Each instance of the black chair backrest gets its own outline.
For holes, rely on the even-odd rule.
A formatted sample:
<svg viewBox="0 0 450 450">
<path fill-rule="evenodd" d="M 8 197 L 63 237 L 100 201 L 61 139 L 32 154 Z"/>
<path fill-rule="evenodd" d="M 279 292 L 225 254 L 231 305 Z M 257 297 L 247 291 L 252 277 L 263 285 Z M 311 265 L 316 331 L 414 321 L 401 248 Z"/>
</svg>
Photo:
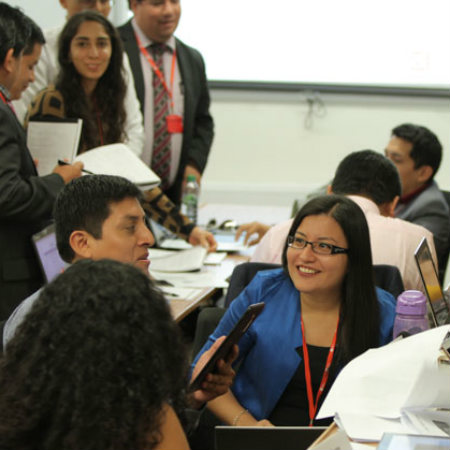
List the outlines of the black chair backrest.
<svg viewBox="0 0 450 450">
<path fill-rule="evenodd" d="M 227 293 L 225 299 L 225 307 L 227 308 L 229 305 L 251 281 L 258 271 L 280 268 L 279 264 L 252 262 L 246 262 L 235 267 L 231 276 Z M 398 268 L 392 265 L 373 265 L 374 269 L 375 285 L 387 291 L 397 298 L 400 293 L 404 291 L 404 285 Z"/>
<path fill-rule="evenodd" d="M 439 276 L 441 284 L 443 284 L 446 271 L 450 255 L 450 236 L 449 234 L 448 238 L 446 250 L 444 253 L 446 256 L 444 259 L 443 263 L 440 264 L 439 271 Z M 443 190 L 441 191 L 450 209 L 450 191 L 447 191 Z"/>
<path fill-rule="evenodd" d="M 229 305 L 251 281 L 258 271 L 279 268 L 282 266 L 278 264 L 254 262 L 247 262 L 238 265 L 234 269 L 231 276 L 227 293 L 225 299 L 225 307 L 227 308 Z"/>
<path fill-rule="evenodd" d="M 385 290 L 393 295 L 396 299 L 404 290 L 404 286 L 401 275 L 399 270 L 396 266 L 380 264 L 375 264 L 377 265 L 373 265 L 374 271 L 375 285 Z"/>
</svg>

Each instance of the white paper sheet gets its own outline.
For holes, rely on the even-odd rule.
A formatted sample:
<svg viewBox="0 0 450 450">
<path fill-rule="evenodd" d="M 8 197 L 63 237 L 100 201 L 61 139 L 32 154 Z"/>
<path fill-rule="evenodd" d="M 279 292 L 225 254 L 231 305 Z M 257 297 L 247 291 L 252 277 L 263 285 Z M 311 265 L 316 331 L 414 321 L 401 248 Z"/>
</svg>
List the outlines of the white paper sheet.
<svg viewBox="0 0 450 450">
<path fill-rule="evenodd" d="M 85 169 L 97 174 L 114 175 L 121 176 L 128 179 L 137 185 L 143 190 L 156 186 L 160 181 L 159 177 L 129 148 L 124 144 L 115 144 L 107 145 L 91 149 L 77 156 L 74 161 L 83 161 Z"/>
<path fill-rule="evenodd" d="M 173 251 L 169 254 L 165 256 L 161 256 L 155 259 L 151 260 L 150 269 L 151 271 L 168 272 L 188 272 L 202 269 L 204 259 L 205 259 L 207 251 L 204 247 L 197 246 L 181 251 Z M 152 252 L 149 252 L 151 258 Z"/>
<path fill-rule="evenodd" d="M 316 418 L 332 417 L 336 412 L 341 413 L 346 412 L 367 414 L 388 418 L 400 418 L 402 409 L 416 407 L 450 407 L 450 366 L 437 363 L 440 345 L 450 326 L 446 325 L 407 338 L 377 349 L 370 350 L 352 361 L 338 375 Z"/>
<path fill-rule="evenodd" d="M 355 413 L 343 412 L 336 415 L 335 420 L 346 433 L 350 439 L 358 441 L 375 442 L 381 440 L 382 436 L 384 432 L 397 433 L 412 433 L 413 431 L 401 423 L 400 419 L 387 419 L 360 413 Z"/>
<path fill-rule="evenodd" d="M 31 155 L 38 160 L 37 169 L 39 176 L 49 175 L 58 164 L 58 160 L 63 160 L 72 161 L 76 154 L 78 149 L 79 142 L 82 125 L 82 121 L 80 118 L 78 121 L 58 122 L 30 121 L 28 125 L 27 134 L 27 142 Z"/>
<path fill-rule="evenodd" d="M 163 286 L 161 289 L 168 300 L 175 299 L 180 300 L 184 300 L 188 301 L 194 299 L 198 296 L 201 289 L 189 288 L 184 288 L 167 286 Z"/>
<path fill-rule="evenodd" d="M 179 274 L 175 273 L 160 272 L 152 270 L 150 265 L 150 272 L 153 277 L 158 280 L 163 280 L 168 282 L 177 287 L 183 287 L 200 288 L 209 287 L 224 288 L 228 287 L 228 282 L 222 278 L 210 272 L 188 273 L 183 273 Z"/>
</svg>

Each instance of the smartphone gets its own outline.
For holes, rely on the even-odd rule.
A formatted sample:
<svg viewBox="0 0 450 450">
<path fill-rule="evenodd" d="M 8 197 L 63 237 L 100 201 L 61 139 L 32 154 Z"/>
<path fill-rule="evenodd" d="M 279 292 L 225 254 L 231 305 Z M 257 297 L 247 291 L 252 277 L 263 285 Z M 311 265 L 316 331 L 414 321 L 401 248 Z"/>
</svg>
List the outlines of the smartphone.
<svg viewBox="0 0 450 450">
<path fill-rule="evenodd" d="M 220 359 L 226 359 L 233 346 L 238 343 L 240 339 L 245 333 L 256 318 L 262 311 L 265 305 L 263 301 L 249 306 L 226 338 L 211 357 L 200 372 L 191 383 L 189 387 L 190 392 L 201 388 L 201 385 L 209 373 L 214 373 L 215 366 Z"/>
</svg>

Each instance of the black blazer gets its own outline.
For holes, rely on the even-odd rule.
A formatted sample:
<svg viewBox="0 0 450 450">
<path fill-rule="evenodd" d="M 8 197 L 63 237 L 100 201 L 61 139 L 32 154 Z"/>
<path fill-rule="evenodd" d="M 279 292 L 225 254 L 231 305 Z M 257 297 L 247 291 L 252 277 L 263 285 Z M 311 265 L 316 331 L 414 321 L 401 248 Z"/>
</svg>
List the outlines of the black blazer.
<svg viewBox="0 0 450 450">
<path fill-rule="evenodd" d="M 43 278 L 31 240 L 31 236 L 45 226 L 51 218 L 54 201 L 58 192 L 64 185 L 63 179 L 58 174 L 53 174 L 43 177 L 38 177 L 35 166 L 26 144 L 26 137 L 23 129 L 12 112 L 7 105 L 0 101 L 0 320 L 7 318 L 19 303 L 43 284 Z"/>
<path fill-rule="evenodd" d="M 179 203 L 181 191 L 181 185 L 186 164 L 193 164 L 202 174 L 206 165 L 214 134 L 214 127 L 213 120 L 209 112 L 210 100 L 203 58 L 199 52 L 176 39 L 177 60 L 184 87 L 184 127 L 182 148 L 179 168 L 174 185 L 167 193 L 175 203 Z M 145 88 L 139 49 L 135 37 L 131 21 L 118 28 L 132 69 L 136 92 L 141 105 L 142 114 L 144 114 Z"/>
</svg>

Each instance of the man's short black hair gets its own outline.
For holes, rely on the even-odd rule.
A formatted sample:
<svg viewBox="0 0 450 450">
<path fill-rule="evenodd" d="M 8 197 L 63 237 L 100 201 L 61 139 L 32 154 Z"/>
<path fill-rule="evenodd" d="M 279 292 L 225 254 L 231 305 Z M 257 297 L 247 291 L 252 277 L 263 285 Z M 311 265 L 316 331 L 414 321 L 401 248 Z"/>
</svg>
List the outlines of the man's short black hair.
<svg viewBox="0 0 450 450">
<path fill-rule="evenodd" d="M 25 15 L 17 8 L 12 7 L 4 2 L 0 2 L 0 64 L 4 63 L 7 52 L 12 48 L 14 57 L 18 58 L 26 45 L 31 32 L 30 27 Z"/>
<path fill-rule="evenodd" d="M 430 179 L 431 180 L 438 171 L 442 157 L 442 146 L 436 135 L 427 128 L 422 126 L 407 123 L 395 127 L 392 131 L 392 135 L 411 143 L 412 147 L 410 155 L 414 162 L 414 166 L 416 169 L 426 165 L 430 166 L 433 170 L 433 174 Z"/>
<path fill-rule="evenodd" d="M 46 43 L 44 35 L 40 27 L 29 17 L 25 16 L 25 20 L 28 22 L 30 30 L 30 34 L 23 53 L 25 55 L 30 55 L 34 50 L 36 44 L 44 45 Z"/>
<path fill-rule="evenodd" d="M 369 198 L 378 205 L 390 202 L 397 196 L 401 196 L 401 184 L 398 172 L 394 164 L 387 158 L 383 155 L 372 150 L 362 150 L 350 154 L 342 160 L 337 169 L 332 184 L 332 189 L 333 193 L 343 195 L 360 195 Z"/>
<path fill-rule="evenodd" d="M 54 210 L 54 215 L 58 250 L 63 260 L 67 262 L 72 262 L 75 256 L 74 252 L 70 245 L 70 236 L 74 230 L 85 230 L 95 238 L 99 240 L 102 236 L 102 228 L 104 221 L 110 216 L 110 205 L 121 201 L 127 198 L 141 199 L 141 192 L 133 183 L 123 177 L 104 175 L 91 175 L 82 177 L 73 180 L 64 187 L 56 199 Z"/>
</svg>

